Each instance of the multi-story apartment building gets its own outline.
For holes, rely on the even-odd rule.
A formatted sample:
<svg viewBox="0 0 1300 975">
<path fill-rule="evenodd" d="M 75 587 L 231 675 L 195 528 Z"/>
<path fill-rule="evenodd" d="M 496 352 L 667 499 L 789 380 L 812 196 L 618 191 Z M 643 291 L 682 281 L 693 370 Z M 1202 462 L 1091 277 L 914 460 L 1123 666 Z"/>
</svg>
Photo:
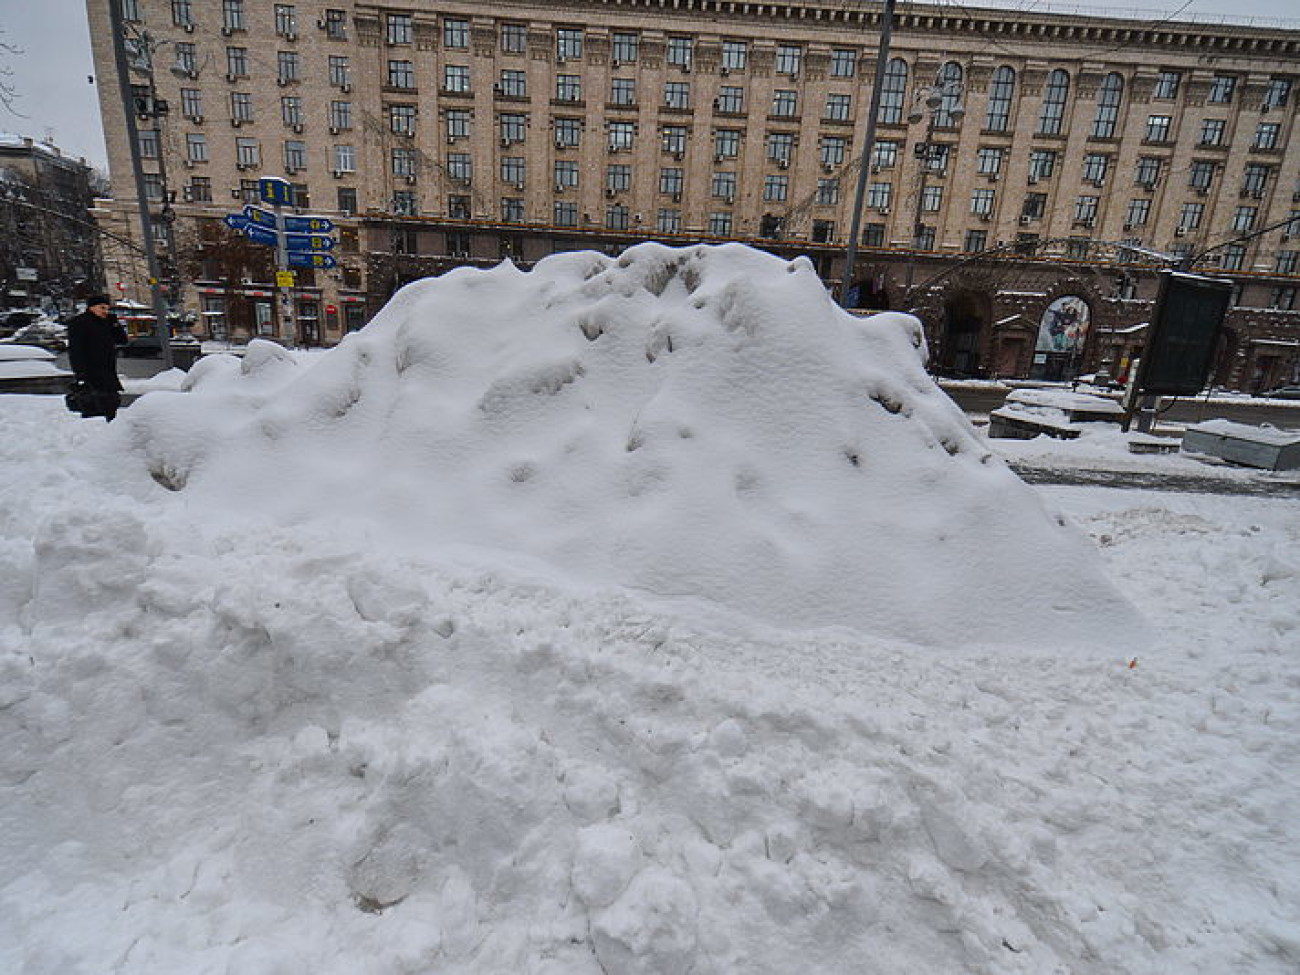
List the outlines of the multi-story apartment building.
<svg viewBox="0 0 1300 975">
<path fill-rule="evenodd" d="M 174 192 L 172 236 L 186 299 L 214 334 L 273 334 L 272 264 L 268 250 L 235 240 L 220 218 L 255 198 L 258 175 L 280 176 L 297 185 L 301 212 L 326 215 L 339 224 L 339 269 L 301 273 L 292 294 L 300 341 L 330 343 L 361 324 L 404 282 L 463 264 L 530 263 L 558 249 L 617 250 L 645 238 L 673 244 L 742 240 L 783 255 L 809 255 L 832 288 L 846 279 L 856 307 L 916 310 L 927 327 L 936 371 L 971 375 L 1062 375 L 1126 357 L 1140 340 L 1163 266 L 1182 260 L 1238 284 L 1218 380 L 1240 386 L 1266 385 L 1300 368 L 1300 141 L 1294 137 L 1300 93 L 1300 28 L 1186 24 L 901 3 L 882 79 L 874 145 L 864 153 L 881 31 L 882 4 L 840 0 L 519 0 L 373 3 L 356 0 L 119 0 L 129 34 L 154 52 L 153 85 L 170 110 L 142 148 L 159 202 Z M 121 105 L 108 84 L 101 86 L 114 187 L 131 187 Z M 115 75 L 105 3 L 89 2 L 100 76 Z M 845 251 L 865 157 L 861 238 L 853 273 L 845 275 Z"/>
<path fill-rule="evenodd" d="M 77 300 L 104 288 L 101 251 L 88 214 L 95 175 L 85 160 L 66 157 L 56 147 L 38 143 L 29 138 L 0 135 L 0 285 L 3 289 L 0 308 L 39 307 L 58 312 L 71 312 Z"/>
</svg>

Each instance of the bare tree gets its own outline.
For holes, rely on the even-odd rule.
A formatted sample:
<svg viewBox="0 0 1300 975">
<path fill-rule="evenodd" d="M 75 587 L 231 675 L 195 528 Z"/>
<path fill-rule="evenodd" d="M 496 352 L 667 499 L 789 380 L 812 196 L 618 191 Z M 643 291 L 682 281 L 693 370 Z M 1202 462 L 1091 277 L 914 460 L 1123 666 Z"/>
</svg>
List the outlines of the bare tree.
<svg viewBox="0 0 1300 975">
<path fill-rule="evenodd" d="M 178 228 L 177 253 L 177 272 L 179 280 L 202 283 L 222 289 L 226 297 L 226 319 L 230 337 L 256 335 L 256 325 L 252 300 L 245 297 L 236 289 L 246 281 L 260 282 L 268 289 L 274 287 L 274 250 L 254 243 L 241 234 L 231 230 L 219 219 L 199 219 Z"/>
<path fill-rule="evenodd" d="M 13 70 L 11 59 L 20 56 L 25 52 L 17 46 L 3 39 L 4 31 L 0 27 L 0 105 L 13 115 L 22 118 L 27 118 L 15 107 L 20 96 L 13 81 Z"/>
</svg>

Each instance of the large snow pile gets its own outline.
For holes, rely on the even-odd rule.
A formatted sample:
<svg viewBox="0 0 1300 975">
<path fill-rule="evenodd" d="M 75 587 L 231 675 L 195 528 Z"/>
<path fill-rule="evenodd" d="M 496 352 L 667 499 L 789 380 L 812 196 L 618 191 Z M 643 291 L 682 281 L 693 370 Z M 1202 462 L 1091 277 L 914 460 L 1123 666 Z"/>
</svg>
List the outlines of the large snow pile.
<svg viewBox="0 0 1300 975">
<path fill-rule="evenodd" d="M 615 259 L 589 252 L 553 256 L 526 274 L 506 263 L 489 272 L 465 270 L 405 288 L 367 329 L 304 369 L 278 347 L 262 342 L 243 360 L 204 360 L 194 372 L 189 392 L 149 397 L 124 418 L 124 433 L 160 481 L 191 496 L 193 504 L 253 506 L 286 519 L 361 519 L 423 551 L 473 547 L 494 563 L 506 553 L 529 560 L 536 571 L 663 596 L 690 596 L 786 626 L 841 625 L 928 642 L 1050 639 L 1064 647 L 1133 631 L 1134 615 L 1101 576 L 1095 555 L 1076 530 L 1055 520 L 974 434 L 962 414 L 925 374 L 918 323 L 897 314 L 860 321 L 837 309 L 806 259 L 788 263 L 742 246 L 675 250 L 646 243 Z"/>
</svg>

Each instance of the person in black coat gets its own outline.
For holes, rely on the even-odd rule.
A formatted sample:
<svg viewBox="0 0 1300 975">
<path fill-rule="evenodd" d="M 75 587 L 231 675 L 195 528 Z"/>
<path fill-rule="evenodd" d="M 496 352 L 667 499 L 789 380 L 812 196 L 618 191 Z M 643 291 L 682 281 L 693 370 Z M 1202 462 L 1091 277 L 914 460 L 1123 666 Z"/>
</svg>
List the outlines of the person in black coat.
<svg viewBox="0 0 1300 975">
<path fill-rule="evenodd" d="M 96 295 L 90 298 L 84 311 L 67 322 L 66 333 L 70 366 L 77 380 L 94 390 L 96 403 L 94 411 L 83 415 L 103 415 L 109 422 L 113 419 L 121 403 L 121 384 L 117 374 L 117 346 L 127 343 L 126 332 L 111 311 L 111 301 L 107 295 Z"/>
</svg>

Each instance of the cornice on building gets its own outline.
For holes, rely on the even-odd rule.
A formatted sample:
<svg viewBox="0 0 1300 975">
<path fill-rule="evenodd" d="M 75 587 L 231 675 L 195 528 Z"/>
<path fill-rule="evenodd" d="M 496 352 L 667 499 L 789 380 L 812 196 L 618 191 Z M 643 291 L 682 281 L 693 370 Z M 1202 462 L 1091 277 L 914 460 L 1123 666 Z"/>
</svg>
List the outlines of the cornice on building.
<svg viewBox="0 0 1300 975">
<path fill-rule="evenodd" d="M 1248 24 L 1178 22 L 1166 19 L 1146 21 L 1123 17 L 1074 14 L 1048 10 L 1039 12 L 945 5 L 904 3 L 896 9 L 894 30 L 901 40 L 906 35 L 953 34 L 1043 43 L 1176 50 L 1264 57 L 1285 57 L 1300 54 L 1300 27 Z M 571 10 L 576 21 L 591 13 L 679 15 L 685 19 L 709 17 L 741 22 L 849 28 L 855 31 L 879 32 L 884 4 L 819 0 L 781 0 L 777 2 L 752 2 L 748 0 L 553 0 L 546 8 L 555 20 Z M 536 0 L 496 0 L 493 7 L 502 17 L 524 19 L 537 10 Z M 378 19 L 382 12 L 395 9 L 391 4 L 357 3 L 354 8 L 359 17 Z"/>
</svg>

